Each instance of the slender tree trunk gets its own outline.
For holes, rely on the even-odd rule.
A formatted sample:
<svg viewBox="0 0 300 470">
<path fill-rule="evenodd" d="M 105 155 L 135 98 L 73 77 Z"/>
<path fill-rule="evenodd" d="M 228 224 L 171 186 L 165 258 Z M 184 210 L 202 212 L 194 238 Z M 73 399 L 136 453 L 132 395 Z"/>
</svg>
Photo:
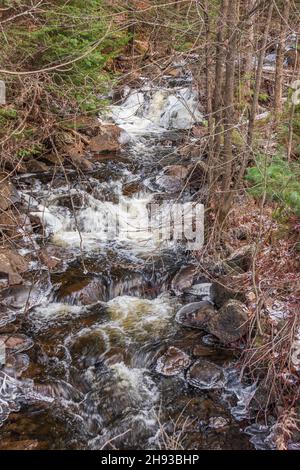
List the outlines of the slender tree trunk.
<svg viewBox="0 0 300 470">
<path fill-rule="evenodd" d="M 215 118 L 215 126 L 214 149 L 214 161 L 218 163 L 220 153 L 222 136 L 223 124 L 222 122 L 223 118 L 223 109 L 222 94 L 224 75 L 224 69 L 225 47 L 224 40 L 225 42 L 226 20 L 229 3 L 229 0 L 222 0 L 219 15 L 217 26 L 218 34 L 217 32 L 216 55 L 215 84 L 213 110 Z M 217 167 L 214 172 L 214 178 L 216 181 L 219 175 L 219 170 Z"/>
<path fill-rule="evenodd" d="M 293 133 L 294 131 L 293 126 L 295 111 L 296 106 L 294 102 L 292 102 L 289 115 L 289 123 L 288 125 L 289 129 L 288 133 L 287 152 L 287 158 L 289 162 L 291 158 L 292 149 L 293 137 Z M 299 51 L 298 49 L 300 41 L 300 35 L 299 32 L 296 36 L 295 53 L 295 60 L 293 72 L 293 76 L 292 83 L 296 78 L 300 79 L 300 71 L 299 67 L 300 63 L 299 56 Z"/>
<path fill-rule="evenodd" d="M 268 14 L 265 26 L 263 39 L 261 47 L 259 54 L 257 67 L 256 71 L 256 75 L 255 84 L 252 102 L 250 112 L 248 128 L 247 144 L 250 151 L 253 141 L 254 125 L 258 104 L 258 100 L 261 87 L 262 76 L 263 70 L 263 66 L 265 55 L 268 38 L 271 24 L 273 9 L 273 1 L 269 2 Z"/>
<path fill-rule="evenodd" d="M 282 110 L 282 103 L 283 69 L 284 58 L 285 46 L 285 41 L 288 29 L 288 25 L 290 8 L 290 0 L 283 0 L 283 7 L 281 17 L 280 33 L 277 47 L 276 62 L 275 84 L 274 91 L 274 105 L 275 119 L 278 120 L 279 115 Z"/>
<path fill-rule="evenodd" d="M 206 80 L 206 111 L 208 126 L 209 137 L 208 142 L 208 154 L 209 172 L 208 176 L 209 182 L 209 192 L 208 199 L 209 197 L 214 185 L 214 171 L 213 173 L 214 163 L 213 138 L 214 132 L 213 109 L 213 59 L 211 52 L 212 44 L 212 22 L 210 4 L 209 0 L 205 0 L 204 5 L 204 16 L 205 22 L 206 42 L 205 46 Z"/>
<path fill-rule="evenodd" d="M 248 26 L 246 29 L 246 48 L 244 60 L 244 80 L 242 93 L 244 99 L 250 98 L 251 88 L 251 82 L 253 66 L 253 61 L 254 53 L 253 55 L 254 47 L 254 21 L 255 15 L 249 18 Z M 254 8 L 255 0 L 247 0 L 246 11 L 250 11 Z"/>
<path fill-rule="evenodd" d="M 135 18 L 135 7 L 132 1 L 133 0 L 129 0 L 127 3 L 128 15 L 129 24 L 128 28 L 128 32 L 130 36 L 130 38 L 128 44 L 129 45 L 132 56 L 134 56 L 134 41 L 136 29 Z"/>
<path fill-rule="evenodd" d="M 224 167 L 223 190 L 225 193 L 229 191 L 231 182 L 232 172 L 232 161 L 233 157 L 232 148 L 232 133 L 235 121 L 234 116 L 235 112 L 234 107 L 235 71 L 235 64 L 237 53 L 237 40 L 238 36 L 236 33 L 235 29 L 237 25 L 237 16 L 238 0 L 231 0 L 229 9 L 228 10 L 228 51 L 226 57 L 225 88 L 224 86 Z"/>
</svg>

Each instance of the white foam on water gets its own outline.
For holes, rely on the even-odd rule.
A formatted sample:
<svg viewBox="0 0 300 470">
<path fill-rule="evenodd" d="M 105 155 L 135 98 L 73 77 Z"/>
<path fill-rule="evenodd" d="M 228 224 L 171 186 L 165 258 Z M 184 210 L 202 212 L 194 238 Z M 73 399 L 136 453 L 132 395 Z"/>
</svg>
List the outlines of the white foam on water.
<svg viewBox="0 0 300 470">
<path fill-rule="evenodd" d="M 158 338 L 169 328 L 171 328 L 170 322 L 174 315 L 176 307 L 176 300 L 170 298 L 166 295 L 162 295 L 152 300 L 125 295 L 116 297 L 108 302 L 106 312 L 110 319 L 104 323 L 95 325 L 89 329 L 95 332 L 102 336 L 106 352 L 110 346 L 127 347 L 131 344 L 144 342 Z"/>
<path fill-rule="evenodd" d="M 128 198 L 119 193 L 118 202 L 102 201 L 91 195 L 86 195 L 87 202 L 83 208 L 78 210 L 73 215 L 68 209 L 54 205 L 45 208 L 39 212 L 35 211 L 34 214 L 39 216 L 46 228 L 47 234 L 51 235 L 51 239 L 54 244 L 65 247 L 78 248 L 89 251 L 99 250 L 108 243 L 115 242 L 127 246 L 136 254 L 151 252 L 156 249 L 173 246 L 178 240 L 172 240 L 172 234 L 178 232 L 178 227 L 182 231 L 181 225 L 177 226 L 174 217 L 177 213 L 177 206 L 169 203 L 161 204 L 153 204 L 153 194 L 144 192 Z M 192 225 L 192 221 L 195 216 L 193 210 L 184 208 L 185 233 Z M 194 234 L 187 232 L 187 236 L 191 238 Z"/>
<path fill-rule="evenodd" d="M 30 312 L 28 317 L 33 326 L 35 330 L 41 330 L 45 328 L 49 328 L 55 324 L 61 324 L 76 318 L 86 313 L 86 309 L 84 307 L 57 302 L 53 302 L 46 305 L 37 307 Z"/>
</svg>

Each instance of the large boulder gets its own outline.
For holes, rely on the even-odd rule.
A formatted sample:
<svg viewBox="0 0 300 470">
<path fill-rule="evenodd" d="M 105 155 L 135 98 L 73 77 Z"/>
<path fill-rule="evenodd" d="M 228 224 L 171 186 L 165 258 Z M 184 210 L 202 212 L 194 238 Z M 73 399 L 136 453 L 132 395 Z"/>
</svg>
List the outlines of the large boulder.
<svg viewBox="0 0 300 470">
<path fill-rule="evenodd" d="M 96 154 L 108 152 L 116 152 L 120 150 L 122 142 L 124 144 L 124 132 L 121 128 L 114 124 L 104 124 L 99 127 L 97 135 L 91 138 L 88 148 L 90 151 Z"/>
<path fill-rule="evenodd" d="M 216 312 L 212 304 L 208 301 L 202 301 L 198 302 L 193 302 L 184 306 L 177 312 L 176 317 L 176 321 L 180 324 L 187 327 L 196 328 L 207 330 L 208 325 L 210 321 L 216 314 Z"/>
<path fill-rule="evenodd" d="M 207 330 L 225 344 L 234 342 L 242 338 L 248 332 L 248 319 L 249 313 L 247 307 L 241 302 L 232 298 L 231 300 L 227 301 L 215 315 L 211 315 L 207 325 Z"/>
<path fill-rule="evenodd" d="M 175 347 L 171 346 L 157 361 L 156 366 L 156 371 L 166 376 L 173 376 L 178 374 L 188 367 L 190 365 L 191 361 L 188 355 L 179 349 Z"/>
</svg>

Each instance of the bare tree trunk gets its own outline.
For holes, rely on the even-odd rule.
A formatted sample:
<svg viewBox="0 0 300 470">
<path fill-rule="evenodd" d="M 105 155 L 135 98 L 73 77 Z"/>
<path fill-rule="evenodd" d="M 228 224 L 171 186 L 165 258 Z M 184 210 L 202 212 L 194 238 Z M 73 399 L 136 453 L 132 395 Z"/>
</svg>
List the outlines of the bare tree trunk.
<svg viewBox="0 0 300 470">
<path fill-rule="evenodd" d="M 254 53 L 253 55 L 254 45 L 254 20 L 255 16 L 250 17 L 248 26 L 246 30 L 247 37 L 246 44 L 246 49 L 244 63 L 244 81 L 242 95 L 243 93 L 243 98 L 249 98 L 251 90 L 251 82 L 253 66 L 253 59 Z M 254 8 L 255 0 L 247 0 L 246 11 L 250 11 Z"/>
<path fill-rule="evenodd" d="M 210 197 L 210 193 L 213 189 L 214 183 L 214 171 L 213 173 L 214 163 L 213 138 L 214 132 L 213 109 L 213 83 L 212 85 L 213 77 L 213 58 L 211 53 L 212 43 L 212 22 L 210 4 L 209 0 L 205 0 L 203 9 L 204 9 L 205 30 L 206 34 L 205 54 L 206 72 L 206 111 L 208 126 L 209 137 L 208 142 L 208 154 L 209 172 L 208 176 L 209 182 L 209 193 L 208 198 Z"/>
<path fill-rule="evenodd" d="M 222 0 L 219 15 L 217 27 L 218 31 L 217 35 L 216 54 L 215 84 L 214 93 L 214 99 L 213 110 L 215 117 L 215 126 L 214 149 L 214 159 L 217 164 L 218 162 L 220 153 L 222 133 L 222 125 L 223 113 L 222 104 L 223 106 L 222 98 L 222 94 L 224 74 L 223 66 L 224 62 L 225 52 L 224 36 L 226 30 L 225 26 L 229 2 L 228 0 Z M 215 174 L 214 180 L 218 179 L 219 172 L 217 168 L 214 172 Z"/>
<path fill-rule="evenodd" d="M 280 32 L 277 49 L 276 60 L 275 86 L 274 89 L 274 105 L 275 119 L 277 120 L 279 115 L 282 110 L 282 93 L 283 69 L 285 46 L 285 41 L 288 29 L 288 24 L 290 8 L 290 0 L 284 0 L 283 4 L 283 8 L 281 18 Z"/>
<path fill-rule="evenodd" d="M 132 1 L 133 0 L 129 0 L 127 3 L 127 11 L 129 23 L 128 30 L 127 28 L 130 38 L 128 44 L 129 47 L 131 52 L 132 56 L 134 56 L 134 42 L 136 29 L 135 18 L 135 7 Z"/>
<path fill-rule="evenodd" d="M 228 51 L 226 57 L 226 68 L 224 94 L 224 159 L 225 171 L 223 181 L 223 190 L 226 194 L 230 189 L 232 174 L 232 161 L 233 157 L 232 148 L 232 133 L 235 121 L 234 116 L 234 106 L 235 72 L 235 64 L 237 52 L 237 40 L 238 36 L 236 33 L 235 29 L 237 25 L 237 14 L 238 0 L 231 0 L 229 9 L 228 10 Z"/>
<path fill-rule="evenodd" d="M 292 149 L 293 137 L 293 124 L 296 106 L 294 102 L 292 102 L 289 115 L 289 125 L 288 123 L 289 129 L 288 133 L 287 152 L 287 158 L 289 162 L 291 158 Z M 296 78 L 300 78 L 300 72 L 299 67 L 300 63 L 299 56 L 299 51 L 298 49 L 300 41 L 300 35 L 299 32 L 296 36 L 295 53 L 295 60 L 293 72 L 293 78 L 292 83 Z"/>
<path fill-rule="evenodd" d="M 267 43 L 271 24 L 273 9 L 273 1 L 269 2 L 268 14 L 265 26 L 263 39 L 262 44 L 260 50 L 256 72 L 255 84 L 252 102 L 250 112 L 248 128 L 248 133 L 247 140 L 248 150 L 250 151 L 252 146 L 254 129 L 254 124 L 257 111 L 259 94 L 260 93 L 262 77 L 263 67 Z"/>
</svg>

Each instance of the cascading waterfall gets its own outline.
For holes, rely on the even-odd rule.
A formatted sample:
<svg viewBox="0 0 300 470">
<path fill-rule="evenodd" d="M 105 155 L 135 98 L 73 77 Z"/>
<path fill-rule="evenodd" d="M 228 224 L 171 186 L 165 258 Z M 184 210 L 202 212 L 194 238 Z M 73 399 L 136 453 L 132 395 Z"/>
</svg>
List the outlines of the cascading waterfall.
<svg viewBox="0 0 300 470">
<path fill-rule="evenodd" d="M 187 384 L 184 370 L 171 378 L 158 373 L 155 367 L 156 362 L 169 345 L 184 350 L 189 358 L 188 364 L 195 361 L 193 346 L 200 343 L 211 360 L 218 361 L 218 369 L 228 370 L 228 358 L 222 349 L 205 345 L 203 332 L 181 328 L 175 321 L 175 314 L 185 300 L 169 291 L 168 272 L 172 273 L 188 260 L 186 253 L 181 253 L 175 243 L 161 245 L 159 219 L 155 230 L 150 233 L 147 227 L 148 218 L 147 205 L 163 192 L 150 178 L 160 176 L 162 152 L 169 153 L 169 148 L 162 143 L 170 131 L 179 133 L 204 119 L 198 107 L 198 95 L 187 75 L 184 86 L 168 86 L 167 80 L 164 88 L 156 88 L 147 82 L 138 90 L 126 90 L 123 103 L 111 106 L 108 118 L 117 123 L 127 134 L 128 147 L 122 152 L 128 156 L 128 163 L 110 162 L 98 163 L 103 177 L 91 176 L 86 186 L 58 184 L 53 189 L 50 182 L 43 183 L 37 180 L 28 190 L 24 182 L 23 199 L 28 205 L 32 214 L 42 221 L 48 244 L 57 249 L 63 247 L 69 258 L 55 275 L 50 289 L 44 289 L 44 299 L 31 305 L 24 320 L 25 332 L 37 342 L 37 350 L 29 359 L 35 362 L 33 379 L 15 379 L 1 373 L 0 380 L 0 421 L 8 420 L 10 411 L 22 410 L 22 403 L 44 404 L 43 419 L 49 423 L 56 419 L 60 432 L 52 433 L 50 424 L 47 429 L 34 419 L 36 414 L 24 411 L 24 423 L 35 430 L 42 441 L 55 448 L 77 448 L 102 449 L 112 442 L 115 448 L 161 448 L 164 444 L 162 432 L 178 433 L 174 426 L 180 417 L 188 423 L 185 445 L 189 448 L 210 448 L 214 446 L 213 423 L 225 423 L 228 428 L 227 436 L 218 437 L 221 448 L 229 448 L 238 441 L 238 448 L 249 448 L 248 438 L 240 433 L 239 426 L 231 414 L 227 395 L 239 402 L 233 410 L 239 421 L 246 417 L 253 388 L 244 388 L 236 377 L 224 372 L 224 395 L 212 387 L 193 387 Z M 69 276 L 79 289 L 75 292 L 86 293 L 76 277 L 84 271 L 83 281 L 89 276 L 100 289 L 93 302 L 68 292 L 63 300 L 57 300 L 60 290 Z M 191 289 L 190 294 L 200 300 L 212 301 L 209 294 L 210 284 L 204 281 Z M 123 194 L 124 184 L 136 180 L 142 188 L 130 195 Z M 117 233 L 107 233 L 106 226 L 115 227 L 116 221 L 118 225 Z M 77 200 L 75 212 L 68 202 L 73 197 Z M 190 422 L 187 416 L 199 413 L 199 419 Z M 100 298 L 106 281 L 106 298 Z M 125 285 L 129 292 L 116 293 Z M 158 292 L 152 287 L 160 281 Z M 83 256 L 85 264 L 84 269 L 80 264 Z M 38 242 L 38 234 L 31 237 Z M 176 162 L 177 156 L 173 147 Z"/>
</svg>

